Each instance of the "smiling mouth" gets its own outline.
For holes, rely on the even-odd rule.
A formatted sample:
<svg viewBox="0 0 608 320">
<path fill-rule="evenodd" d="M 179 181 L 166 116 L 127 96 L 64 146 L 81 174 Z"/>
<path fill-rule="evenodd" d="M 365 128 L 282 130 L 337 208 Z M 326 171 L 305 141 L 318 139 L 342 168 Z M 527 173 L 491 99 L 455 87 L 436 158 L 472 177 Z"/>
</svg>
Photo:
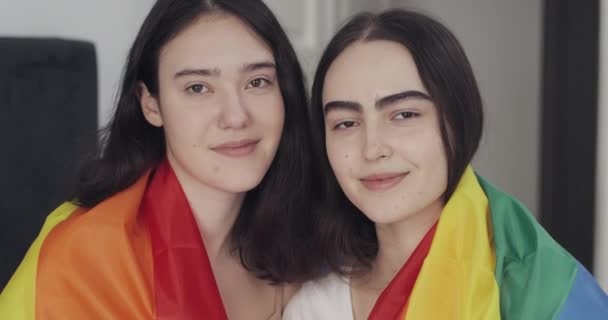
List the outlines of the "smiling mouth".
<svg viewBox="0 0 608 320">
<path fill-rule="evenodd" d="M 387 190 L 395 186 L 405 178 L 410 172 L 405 172 L 403 173 L 391 173 L 387 174 L 371 175 L 360 179 L 360 180 L 365 188 L 371 191 L 382 191 Z"/>
<path fill-rule="evenodd" d="M 228 142 L 217 146 L 211 147 L 211 150 L 223 155 L 231 157 L 241 157 L 246 156 L 254 152 L 260 140 L 258 139 L 243 139 L 245 140 L 233 141 Z"/>
</svg>

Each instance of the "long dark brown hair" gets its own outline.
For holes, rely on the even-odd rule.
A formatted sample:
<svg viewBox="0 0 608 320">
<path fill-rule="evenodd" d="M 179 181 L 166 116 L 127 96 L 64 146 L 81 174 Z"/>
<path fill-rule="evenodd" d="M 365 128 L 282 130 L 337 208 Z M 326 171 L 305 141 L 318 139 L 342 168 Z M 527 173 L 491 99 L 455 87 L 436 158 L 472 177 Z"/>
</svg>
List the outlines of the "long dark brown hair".
<svg viewBox="0 0 608 320">
<path fill-rule="evenodd" d="M 320 259 L 310 259 L 309 242 L 305 240 L 312 232 L 312 221 L 308 214 L 316 197 L 312 186 L 316 171 L 312 158 L 310 128 L 306 110 L 307 100 L 302 71 L 290 42 L 274 15 L 261 0 L 159 0 L 154 5 L 142 25 L 128 55 L 113 118 L 102 134 L 102 143 L 98 154 L 84 165 L 74 197 L 81 206 L 91 207 L 131 185 L 149 169 L 154 168 L 165 155 L 165 140 L 162 128 L 153 127 L 144 118 L 137 95 L 138 82 L 143 82 L 154 96 L 158 94 L 158 68 L 160 51 L 165 44 L 201 16 L 215 12 L 219 12 L 236 16 L 248 24 L 271 48 L 277 65 L 277 75 L 285 109 L 285 123 L 278 149 L 274 160 L 260 185 L 248 192 L 231 233 L 233 248 L 239 255 L 243 265 L 260 278 L 276 282 L 307 280 L 309 275 L 318 271 L 317 267 L 312 265 Z"/>
<path fill-rule="evenodd" d="M 441 134 L 448 163 L 447 187 L 443 199 L 449 199 L 466 167 L 470 162 L 478 147 L 482 132 L 483 115 L 481 98 L 472 69 L 463 49 L 453 34 L 442 24 L 427 16 L 416 12 L 399 9 L 392 9 L 379 14 L 364 13 L 354 16 L 337 32 L 324 51 L 317 69 L 312 90 L 311 116 L 316 146 L 320 146 L 321 164 L 323 173 L 324 209 L 320 217 L 318 229 L 319 242 L 326 260 L 333 270 L 340 273 L 357 273 L 367 271 L 378 253 L 378 243 L 374 223 L 370 220 L 351 203 L 342 191 L 331 168 L 325 149 L 325 129 L 322 102 L 324 83 L 328 70 L 337 57 L 348 47 L 357 42 L 367 42 L 377 40 L 386 40 L 399 43 L 409 50 L 415 62 L 422 81 L 438 110 Z M 382 59 L 378 56 L 378 61 L 382 64 Z"/>
</svg>

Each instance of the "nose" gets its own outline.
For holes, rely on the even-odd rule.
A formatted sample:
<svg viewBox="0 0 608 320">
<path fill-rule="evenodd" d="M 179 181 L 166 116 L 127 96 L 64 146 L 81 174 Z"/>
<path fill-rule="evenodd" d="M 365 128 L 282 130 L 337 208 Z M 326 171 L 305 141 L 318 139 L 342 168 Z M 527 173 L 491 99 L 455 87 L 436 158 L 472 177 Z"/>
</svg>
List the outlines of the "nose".
<svg viewBox="0 0 608 320">
<path fill-rule="evenodd" d="M 242 129 L 249 126 L 251 119 L 245 102 L 237 91 L 226 91 L 222 97 L 221 106 L 221 113 L 219 119 L 219 127 L 222 129 Z"/>
<path fill-rule="evenodd" d="M 389 158 L 393 155 L 393 150 L 391 146 L 384 141 L 382 133 L 380 128 L 373 126 L 367 126 L 365 133 L 365 144 L 363 150 L 363 154 L 364 158 L 368 161 L 375 161 L 384 158 Z"/>
</svg>

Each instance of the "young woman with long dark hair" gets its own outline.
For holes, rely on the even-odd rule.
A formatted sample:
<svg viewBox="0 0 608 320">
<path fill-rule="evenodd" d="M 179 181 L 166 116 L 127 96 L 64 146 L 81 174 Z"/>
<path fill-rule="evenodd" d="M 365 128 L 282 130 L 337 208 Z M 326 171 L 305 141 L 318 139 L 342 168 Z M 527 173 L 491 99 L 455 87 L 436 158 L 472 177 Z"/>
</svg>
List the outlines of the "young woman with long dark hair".
<svg viewBox="0 0 608 320">
<path fill-rule="evenodd" d="M 314 196 L 311 182 L 315 172 L 312 162 L 303 75 L 295 54 L 283 30 L 272 13 L 261 0 L 158 0 L 142 25 L 129 53 L 114 116 L 105 134 L 99 155 L 85 165 L 74 197 L 50 214 L 39 236 L 0 297 L 0 315 L 4 319 L 278 319 L 294 287 L 286 283 L 299 281 L 320 270 L 309 266 L 319 259 L 300 259 L 307 248 L 306 235 L 311 233 L 308 215 Z"/>
</svg>

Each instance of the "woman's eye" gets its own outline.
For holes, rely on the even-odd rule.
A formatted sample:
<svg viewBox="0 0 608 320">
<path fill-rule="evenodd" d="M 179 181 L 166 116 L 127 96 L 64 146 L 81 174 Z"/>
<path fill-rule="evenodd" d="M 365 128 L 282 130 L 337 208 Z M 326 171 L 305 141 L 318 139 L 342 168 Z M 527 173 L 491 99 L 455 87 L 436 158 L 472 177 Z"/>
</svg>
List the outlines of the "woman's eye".
<svg viewBox="0 0 608 320">
<path fill-rule="evenodd" d="M 262 78 L 257 78 L 252 80 L 251 80 L 248 85 L 248 87 L 253 88 L 262 88 L 267 86 L 271 84 L 271 83 L 268 79 Z"/>
<path fill-rule="evenodd" d="M 204 93 L 209 91 L 209 90 L 205 85 L 201 84 L 194 84 L 186 88 L 189 93 L 199 94 Z"/>
<path fill-rule="evenodd" d="M 411 118 L 418 116 L 418 114 L 413 112 L 406 111 L 404 112 L 400 112 L 396 114 L 393 118 L 399 120 Z"/>
<path fill-rule="evenodd" d="M 349 128 L 358 126 L 358 124 L 354 121 L 345 121 L 338 123 L 336 126 L 335 124 L 334 130 L 347 129 Z"/>
</svg>

